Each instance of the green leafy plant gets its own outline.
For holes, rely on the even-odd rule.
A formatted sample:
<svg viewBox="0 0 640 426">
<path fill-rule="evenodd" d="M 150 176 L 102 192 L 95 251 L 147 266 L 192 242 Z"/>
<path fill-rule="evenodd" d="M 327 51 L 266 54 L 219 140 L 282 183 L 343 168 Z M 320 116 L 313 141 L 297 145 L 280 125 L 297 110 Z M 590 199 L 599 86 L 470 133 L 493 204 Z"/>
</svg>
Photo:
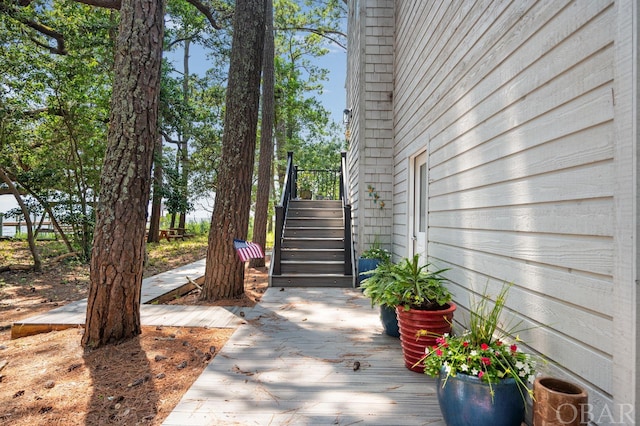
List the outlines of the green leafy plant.
<svg viewBox="0 0 640 426">
<path fill-rule="evenodd" d="M 377 305 L 395 308 L 397 301 L 397 297 L 386 289 L 393 283 L 393 274 L 392 272 L 394 265 L 389 261 L 379 263 L 375 269 L 363 273 L 362 275 L 367 277 L 361 283 L 361 287 L 365 296 L 371 299 L 372 306 Z"/>
<path fill-rule="evenodd" d="M 389 262 L 391 258 L 390 253 L 386 249 L 382 248 L 378 242 L 374 242 L 371 247 L 363 252 L 360 257 L 364 259 L 374 259 L 378 260 L 382 262 Z"/>
<path fill-rule="evenodd" d="M 427 349 L 427 352 L 420 362 L 424 363 L 426 374 L 436 377 L 443 371 L 447 374 L 442 384 L 446 386 L 446 380 L 459 374 L 464 374 L 478 377 L 482 381 L 492 385 L 503 379 L 512 378 L 516 381 L 523 397 L 527 394 L 532 395 L 532 391 L 527 387 L 526 382 L 533 383 L 535 371 L 536 361 L 528 354 L 521 351 L 518 345 L 520 340 L 517 334 L 518 323 L 515 327 L 506 327 L 507 331 L 500 331 L 500 319 L 511 284 L 505 284 L 497 296 L 494 304 L 490 307 L 490 299 L 485 290 L 480 300 L 472 302 L 468 330 L 457 336 L 446 334 L 436 338 L 437 345 Z M 427 331 L 421 331 L 422 335 L 428 335 Z M 516 334 L 515 338 L 509 337 Z"/>
<path fill-rule="evenodd" d="M 452 297 L 445 285 L 447 279 L 440 275 L 448 269 L 443 269 L 433 272 L 429 271 L 430 264 L 420 265 L 419 254 L 410 258 L 402 259 L 400 263 L 383 262 L 360 284 L 364 290 L 364 295 L 371 298 L 372 303 L 392 307 L 403 305 L 405 310 L 413 309 L 430 310 L 436 310 L 441 309 L 449 303 Z"/>
</svg>

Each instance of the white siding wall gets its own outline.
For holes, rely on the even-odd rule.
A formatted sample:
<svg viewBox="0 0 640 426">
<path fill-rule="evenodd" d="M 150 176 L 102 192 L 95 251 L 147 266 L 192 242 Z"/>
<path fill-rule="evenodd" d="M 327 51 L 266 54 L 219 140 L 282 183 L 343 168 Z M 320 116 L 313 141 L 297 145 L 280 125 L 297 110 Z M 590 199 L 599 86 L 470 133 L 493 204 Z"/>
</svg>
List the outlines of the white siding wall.
<svg viewBox="0 0 640 426">
<path fill-rule="evenodd" d="M 350 168 L 352 216 L 354 220 L 355 242 L 358 255 L 376 240 L 386 248 L 391 248 L 391 235 L 393 151 L 393 66 L 394 16 L 395 2 L 391 0 L 361 0 L 349 2 L 350 10 L 348 69 L 347 78 L 348 105 L 352 110 L 354 118 L 350 127 L 350 139 L 348 157 Z"/>
<path fill-rule="evenodd" d="M 396 10 L 394 121 L 393 241 L 395 253 L 407 253 L 410 157 L 426 149 L 429 153 L 428 254 L 432 263 L 453 268 L 449 274 L 462 319 L 471 293 L 481 293 L 487 283 L 495 294 L 503 281 L 515 282 L 507 306 L 517 319 L 534 328 L 520 335 L 550 360 L 556 374 L 562 374 L 587 387 L 596 418 L 604 409 L 617 410 L 614 404 L 628 401 L 628 395 L 614 394 L 636 386 L 614 386 L 613 369 L 621 354 L 613 354 L 613 322 L 617 307 L 613 305 L 616 235 L 616 143 L 614 78 L 616 59 L 614 44 L 619 13 L 613 0 L 567 1 L 433 1 L 398 0 Z M 614 424 L 615 418 L 598 417 L 599 424 Z M 632 281 L 615 285 L 632 286 Z M 628 369 L 635 377 L 635 365 Z"/>
</svg>

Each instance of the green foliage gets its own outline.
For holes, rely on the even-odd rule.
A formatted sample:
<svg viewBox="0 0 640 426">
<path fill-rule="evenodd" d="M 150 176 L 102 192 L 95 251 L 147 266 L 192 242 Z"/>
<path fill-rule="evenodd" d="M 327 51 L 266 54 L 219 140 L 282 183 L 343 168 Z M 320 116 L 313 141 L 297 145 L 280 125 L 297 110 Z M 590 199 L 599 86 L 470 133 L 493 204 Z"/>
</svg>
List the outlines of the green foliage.
<svg viewBox="0 0 640 426">
<path fill-rule="evenodd" d="M 30 188 L 38 197 L 28 201 L 34 213 L 43 211 L 37 204 L 49 204 L 60 223 L 74 227 L 69 235 L 88 258 L 93 231 L 94 214 L 106 144 L 113 70 L 114 44 L 119 19 L 116 11 L 86 5 L 73 1 L 58 0 L 51 2 L 7 3 L 10 12 L 0 14 L 0 162 L 21 189 Z M 183 169 L 176 162 L 179 153 L 175 145 L 166 146 L 164 200 L 170 211 L 187 211 L 196 198 L 210 196 L 216 190 L 229 54 L 231 43 L 231 19 L 235 2 L 231 0 L 212 0 L 207 3 L 221 29 L 214 29 L 206 18 L 185 0 L 168 0 L 164 48 L 173 53 L 184 47 L 187 39 L 192 47 L 204 47 L 211 69 L 201 76 L 164 63 L 161 99 L 161 130 L 170 139 L 189 144 L 188 182 L 183 181 Z M 327 72 L 311 60 L 327 54 L 332 47 L 345 45 L 342 29 L 346 12 L 344 2 L 335 0 L 275 0 L 276 42 L 277 120 L 283 121 L 286 132 L 279 140 L 279 149 L 296 151 L 301 164 L 309 168 L 336 168 L 342 146 L 341 129 L 329 122 L 329 114 L 315 98 L 327 77 Z M 64 38 L 64 54 L 52 52 L 58 45 L 56 40 L 24 24 L 26 20 L 42 23 Z"/>
<path fill-rule="evenodd" d="M 519 323 L 515 326 L 503 326 L 500 331 L 500 320 L 511 284 L 505 283 L 493 303 L 485 290 L 479 301 L 472 301 L 468 329 L 465 333 L 455 336 L 444 335 L 436 339 L 438 344 L 428 352 L 421 361 L 425 366 L 425 373 L 435 377 L 443 371 L 446 375 L 445 382 L 449 377 L 461 374 L 476 376 L 491 386 L 503 379 L 511 378 L 517 382 L 524 400 L 527 393 L 532 396 L 532 391 L 527 388 L 526 382 L 533 384 L 536 362 L 531 356 L 520 351 L 518 332 Z M 422 335 L 427 335 L 426 330 Z"/>
<path fill-rule="evenodd" d="M 382 262 L 389 262 L 391 258 L 389 251 L 381 247 L 380 242 L 374 241 L 370 248 L 366 250 L 362 253 L 360 257 L 364 259 L 376 259 Z"/>
<path fill-rule="evenodd" d="M 428 269 L 431 264 L 419 265 L 419 255 L 415 255 L 410 259 L 402 259 L 400 263 L 382 262 L 361 284 L 365 295 L 371 298 L 373 304 L 385 305 L 391 307 L 404 305 L 405 309 L 414 309 L 433 310 L 440 309 L 451 301 L 451 294 L 445 286 L 447 279 L 440 275 L 448 269 L 431 272 Z"/>
<path fill-rule="evenodd" d="M 398 298 L 396 294 L 391 291 L 391 287 L 394 283 L 394 278 L 393 271 L 395 266 L 390 262 L 380 262 L 373 271 L 368 271 L 362 274 L 368 276 L 361 283 L 361 287 L 365 296 L 370 298 L 372 306 L 377 305 L 395 308 L 398 304 Z"/>
</svg>

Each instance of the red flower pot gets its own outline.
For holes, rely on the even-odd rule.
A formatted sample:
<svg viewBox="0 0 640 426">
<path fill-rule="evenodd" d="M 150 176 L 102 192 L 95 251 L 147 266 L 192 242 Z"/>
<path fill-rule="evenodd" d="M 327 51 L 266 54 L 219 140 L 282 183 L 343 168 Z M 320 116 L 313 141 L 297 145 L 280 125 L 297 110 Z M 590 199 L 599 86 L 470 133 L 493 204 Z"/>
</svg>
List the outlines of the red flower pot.
<svg viewBox="0 0 640 426">
<path fill-rule="evenodd" d="M 417 372 L 424 373 L 424 366 L 421 364 L 416 365 L 420 359 L 424 357 L 426 348 L 437 345 L 436 338 L 442 334 L 451 332 L 451 325 L 453 318 L 453 313 L 456 308 L 456 304 L 450 303 L 447 308 L 440 310 L 422 310 L 410 309 L 406 312 L 403 305 L 396 307 L 400 334 L 400 338 L 406 367 L 411 370 Z M 417 336 L 421 330 L 426 330 L 429 334 L 425 336 Z"/>
</svg>

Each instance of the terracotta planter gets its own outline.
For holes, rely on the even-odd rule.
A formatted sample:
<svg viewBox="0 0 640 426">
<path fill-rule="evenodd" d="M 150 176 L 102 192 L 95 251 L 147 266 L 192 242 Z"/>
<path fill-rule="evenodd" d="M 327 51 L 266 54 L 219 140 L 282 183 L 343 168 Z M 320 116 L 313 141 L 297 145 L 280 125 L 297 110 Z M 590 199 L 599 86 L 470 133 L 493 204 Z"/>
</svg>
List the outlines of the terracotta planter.
<svg viewBox="0 0 640 426">
<path fill-rule="evenodd" d="M 534 426 L 543 426 L 560 425 L 567 426 L 580 426 L 588 424 L 588 396 L 586 391 L 580 387 L 572 383 L 559 379 L 551 377 L 538 377 L 534 382 L 534 413 L 533 422 Z"/>
<path fill-rule="evenodd" d="M 403 305 L 396 307 L 396 312 L 398 320 L 401 343 L 406 368 L 416 372 L 424 373 L 424 367 L 421 365 L 415 365 L 425 354 L 425 347 L 437 345 L 436 340 L 438 335 L 451 332 L 451 325 L 456 305 L 451 302 L 446 309 L 434 311 L 419 310 L 411 309 L 406 312 Z M 427 330 L 430 335 L 417 337 L 418 332 L 422 330 Z"/>
</svg>

